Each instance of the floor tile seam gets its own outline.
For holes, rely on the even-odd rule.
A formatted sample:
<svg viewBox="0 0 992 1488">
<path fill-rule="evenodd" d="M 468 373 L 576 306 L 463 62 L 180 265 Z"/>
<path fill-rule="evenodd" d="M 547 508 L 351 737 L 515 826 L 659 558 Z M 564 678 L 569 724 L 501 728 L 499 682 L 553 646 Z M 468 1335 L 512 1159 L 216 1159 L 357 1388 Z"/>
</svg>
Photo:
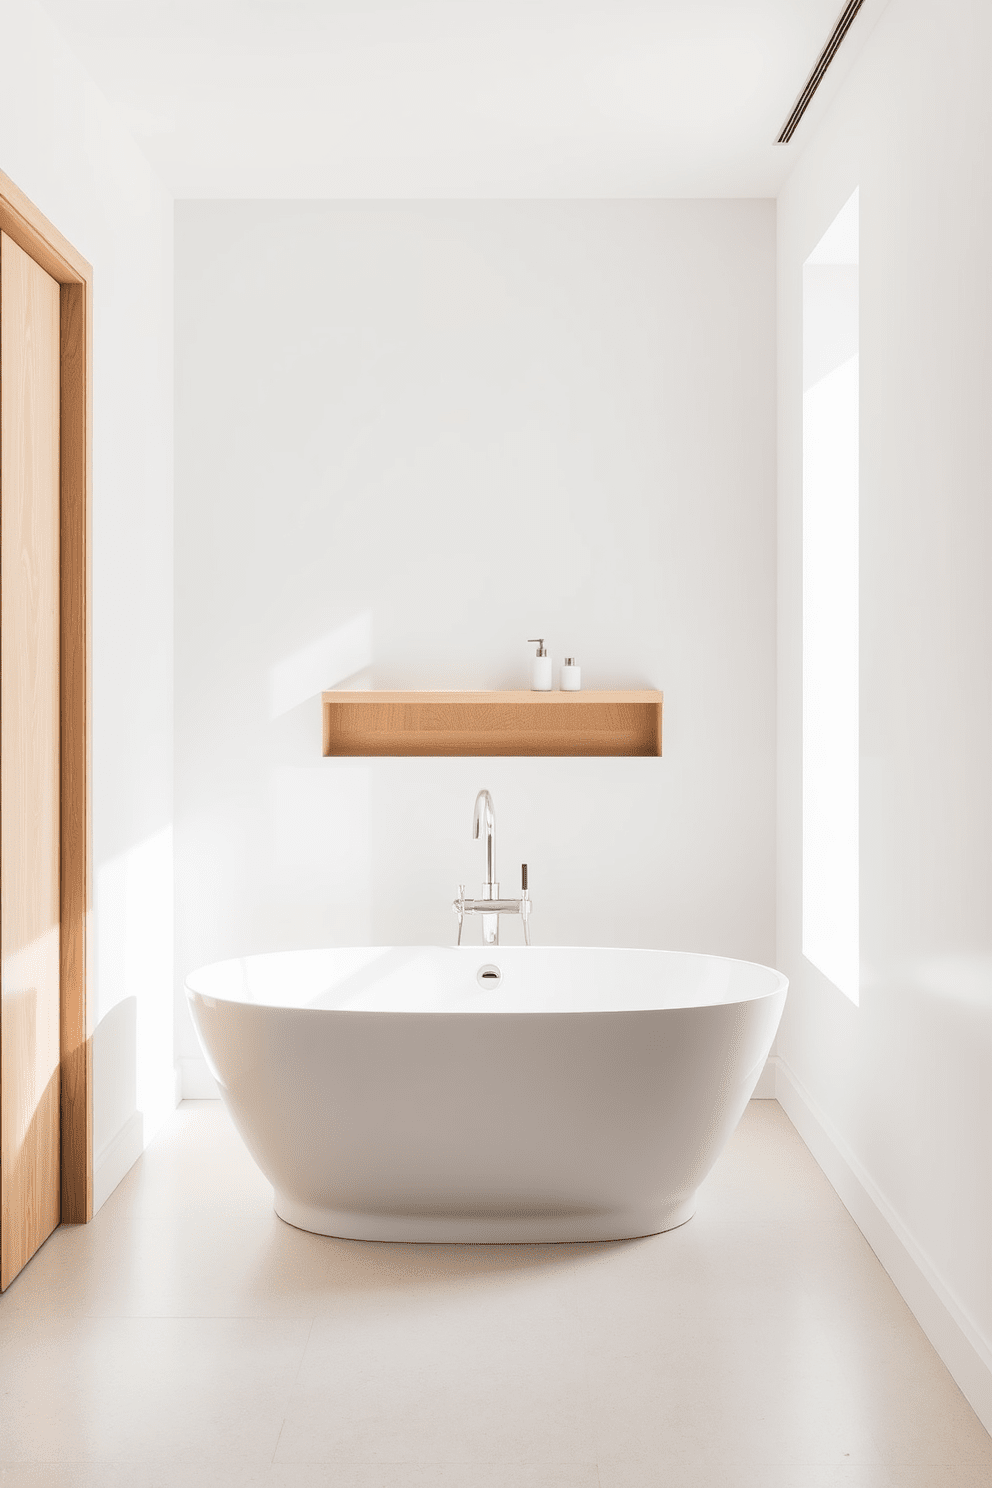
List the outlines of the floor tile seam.
<svg viewBox="0 0 992 1488">
<path fill-rule="evenodd" d="M 276 1460 L 281 1439 L 286 1424 L 287 1416 L 284 1412 L 278 1431 L 272 1454 L 269 1460 L 269 1466 L 274 1467 L 278 1465 Z"/>
<path fill-rule="evenodd" d="M 586 1414 L 589 1425 L 598 1480 L 599 1476 L 600 1444 L 597 1423 L 598 1416 L 595 1408 L 596 1398 L 592 1385 L 591 1373 L 595 1346 L 590 1336 L 590 1325 L 584 1313 L 582 1305 L 581 1289 L 578 1278 L 573 1275 L 572 1298 L 575 1311 L 575 1318 L 582 1349 L 582 1374 Z"/>
<path fill-rule="evenodd" d="M 277 1457 L 280 1443 L 288 1418 L 289 1407 L 297 1390 L 317 1318 L 313 1316 L 310 1321 L 307 1336 L 303 1346 L 294 1376 L 286 1395 L 286 1402 L 270 1461 L 270 1466 L 277 1466 Z"/>
<path fill-rule="evenodd" d="M 835 1458 L 799 1456 L 795 1458 L 762 1456 L 695 1458 L 674 1457 L 669 1453 L 663 1456 L 660 1451 L 627 1457 L 602 1455 L 597 1462 L 599 1467 L 612 1469 L 661 1465 L 679 1470 L 698 1469 L 712 1473 L 731 1471 L 818 1471 L 837 1473 L 856 1472 L 885 1473 L 894 1468 L 919 1468 L 921 1464 L 913 1462 L 871 1461 L 852 1456 L 838 1462 Z M 948 1463 L 926 1463 L 922 1467 L 955 1470 L 971 1470 L 972 1464 Z"/>
<path fill-rule="evenodd" d="M 918 1454 L 910 1457 L 892 1453 L 886 1450 L 883 1440 L 879 1437 L 877 1428 L 871 1419 L 866 1429 L 878 1455 L 878 1465 L 884 1469 L 937 1469 L 944 1470 L 967 1469 L 989 1469 L 989 1456 L 971 1459 L 958 1457 L 952 1459 L 945 1456 L 925 1460 Z M 955 1388 L 966 1411 L 974 1416 L 980 1429 L 984 1431 L 984 1426 L 944 1363 L 937 1354 L 939 1366 L 948 1376 L 950 1382 Z M 837 1354 L 834 1344 L 828 1340 L 828 1346 L 833 1354 Z M 910 1314 L 913 1322 L 922 1335 L 922 1330 L 914 1316 Z M 872 1409 L 871 1418 L 877 1418 L 879 1411 Z M 923 1338 L 929 1343 L 924 1333 Z"/>
<path fill-rule="evenodd" d="M 318 1314 L 311 1315 L 306 1339 L 302 1348 L 300 1359 L 292 1385 L 292 1389 L 295 1389 L 299 1381 L 301 1371 L 303 1367 L 313 1334 L 314 1328 L 318 1320 Z"/>
<path fill-rule="evenodd" d="M 382 1468 L 492 1468 L 555 1469 L 573 1467 L 595 1467 L 599 1478 L 599 1464 L 590 1459 L 570 1459 L 505 1461 L 498 1459 L 465 1459 L 409 1457 L 388 1459 L 299 1458 L 269 1463 L 260 1457 L 257 1463 L 249 1459 L 227 1459 L 237 1469 L 258 1467 L 305 1468 L 365 1467 Z M 95 1457 L 91 1458 L 0 1458 L 0 1471 L 25 1468 L 116 1469 L 150 1468 L 171 1471 L 177 1469 L 221 1469 L 225 1465 L 214 1458 L 186 1458 L 164 1459 L 159 1456 L 154 1458 Z"/>
<path fill-rule="evenodd" d="M 597 1459 L 590 1457 L 519 1458 L 439 1457 L 409 1457 L 387 1458 L 353 1457 L 312 1457 L 292 1456 L 270 1465 L 285 1468 L 309 1468 L 360 1467 L 385 1468 L 404 1467 L 427 1468 L 521 1468 L 554 1469 L 572 1467 L 595 1467 L 598 1475 L 600 1465 Z M 631 1464 L 619 1463 L 624 1467 Z"/>
<path fill-rule="evenodd" d="M 821 1336 L 834 1367 L 836 1377 L 843 1382 L 844 1388 L 855 1405 L 854 1393 L 844 1359 L 840 1352 L 832 1330 L 825 1326 L 829 1318 L 820 1315 L 810 1283 L 802 1272 L 801 1290 L 821 1328 Z M 869 1442 L 874 1450 L 877 1460 L 875 1464 L 864 1462 L 856 1458 L 842 1464 L 843 1467 L 879 1467 L 883 1469 L 906 1464 L 891 1463 L 887 1458 L 873 1421 L 870 1419 L 864 1428 Z M 838 1434 L 843 1436 L 843 1419 L 835 1405 L 831 1404 L 829 1408 L 831 1422 L 838 1428 Z"/>
<path fill-rule="evenodd" d="M 108 1470 L 173 1474 L 190 1470 L 201 1472 L 222 1472 L 231 1469 L 248 1472 L 266 1472 L 272 1465 L 264 1453 L 248 1457 L 164 1457 L 160 1455 L 147 1457 L 37 1458 L 0 1459 L 0 1474 L 12 1470 L 45 1470 L 103 1472 Z M 302 1466 L 334 1467 L 334 1463 L 302 1464 Z"/>
<path fill-rule="evenodd" d="M 154 1455 L 136 1455 L 124 1457 L 25 1457 L 0 1461 L 0 1471 L 15 1468 L 101 1469 L 105 1467 L 150 1470 L 173 1473 L 188 1470 L 209 1470 L 219 1472 L 232 1469 L 243 1471 L 266 1471 L 273 1466 L 312 1466 L 325 1467 L 381 1464 L 365 1462 L 354 1464 L 334 1461 L 273 1463 L 264 1449 L 245 1453 L 167 1455 L 158 1450 Z"/>
<path fill-rule="evenodd" d="M 127 1469 L 138 1468 L 162 1468 L 168 1471 L 189 1468 L 221 1468 L 225 1465 L 215 1457 L 186 1457 L 164 1458 L 160 1454 L 153 1457 L 42 1457 L 0 1458 L 0 1471 L 15 1468 L 81 1468 L 88 1469 L 117 1468 Z M 256 1457 L 227 1459 L 236 1468 L 264 1468 L 270 1465 L 262 1453 Z M 318 1463 L 313 1465 L 335 1465 Z"/>
<path fill-rule="evenodd" d="M 907 1471 L 924 1472 L 937 1471 L 958 1474 L 964 1473 L 971 1474 L 978 1472 L 989 1473 L 989 1464 L 987 1460 L 983 1462 L 941 1459 L 935 1460 L 916 1457 L 895 1456 L 880 1463 L 876 1470 L 883 1471 Z"/>
<path fill-rule="evenodd" d="M 297 1313 L 274 1312 L 270 1313 L 186 1313 L 100 1312 L 20 1313 L 10 1320 L 12 1324 L 36 1324 L 40 1322 L 62 1323 L 69 1322 L 191 1322 L 299 1323 L 310 1322 L 311 1330 L 314 1322 L 332 1314 L 315 1314 L 309 1311 Z"/>
<path fill-rule="evenodd" d="M 461 1458 L 408 1456 L 388 1458 L 352 1457 L 297 1457 L 267 1464 L 261 1457 L 256 1465 L 250 1458 L 235 1459 L 232 1464 L 237 1467 L 327 1468 L 348 1467 L 441 1469 L 448 1468 L 489 1468 L 552 1469 L 576 1467 L 594 1467 L 601 1486 L 601 1469 L 662 1466 L 679 1470 L 694 1465 L 654 1454 L 634 1458 L 600 1460 L 588 1457 L 524 1458 L 517 1459 L 466 1457 Z M 159 1455 L 153 1457 L 46 1457 L 0 1458 L 0 1470 L 27 1468 L 129 1469 L 150 1467 L 159 1469 L 214 1468 L 221 1466 L 216 1457 L 163 1458 Z M 937 1470 L 970 1475 L 981 1470 L 982 1465 L 937 1462 L 849 1463 L 838 1464 L 817 1461 L 787 1462 L 756 1459 L 698 1463 L 702 1469 L 719 1471 L 741 1469 L 751 1472 L 766 1471 L 831 1469 L 842 1472 L 887 1472 L 892 1468 L 914 1470 Z"/>
</svg>

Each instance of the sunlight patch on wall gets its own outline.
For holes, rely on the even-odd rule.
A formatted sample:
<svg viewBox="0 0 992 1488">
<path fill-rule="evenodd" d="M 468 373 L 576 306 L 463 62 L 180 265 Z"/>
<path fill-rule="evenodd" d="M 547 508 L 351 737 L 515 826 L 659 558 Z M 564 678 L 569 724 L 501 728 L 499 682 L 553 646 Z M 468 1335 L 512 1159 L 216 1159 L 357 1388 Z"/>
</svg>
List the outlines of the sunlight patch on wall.
<svg viewBox="0 0 992 1488">
<path fill-rule="evenodd" d="M 101 1021 L 124 998 L 135 998 L 134 1044 L 103 1050 L 115 1076 L 106 1083 L 108 1091 L 131 1092 L 143 1119 L 146 1146 L 175 1106 L 175 1082 L 173 1056 L 173 847 L 171 824 L 98 867 L 96 887 L 98 937 L 97 966 Z M 101 1092 L 95 1092 L 95 1149 L 105 1146 L 132 1113 L 122 1107 L 104 1107 Z"/>
<path fill-rule="evenodd" d="M 273 718 L 279 717 L 316 695 L 349 679 L 355 679 L 355 690 L 368 690 L 368 679 L 358 679 L 357 675 L 370 667 L 372 660 L 372 616 L 370 611 L 364 611 L 326 635 L 284 658 L 270 671 L 270 711 Z"/>
<path fill-rule="evenodd" d="M 829 980 L 856 1003 L 859 996 L 859 346 L 858 192 L 854 193 L 803 266 L 803 861 L 802 952 Z"/>
</svg>

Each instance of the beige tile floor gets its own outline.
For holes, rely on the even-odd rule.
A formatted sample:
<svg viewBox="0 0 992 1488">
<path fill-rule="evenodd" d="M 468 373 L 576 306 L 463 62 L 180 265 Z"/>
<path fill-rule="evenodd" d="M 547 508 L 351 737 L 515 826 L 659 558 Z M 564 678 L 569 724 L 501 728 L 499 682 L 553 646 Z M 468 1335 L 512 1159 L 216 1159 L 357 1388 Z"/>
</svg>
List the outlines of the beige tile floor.
<svg viewBox="0 0 992 1488">
<path fill-rule="evenodd" d="M 271 1195 L 216 1102 L 185 1102 L 89 1227 L 60 1229 L 0 1301 L 0 1486 L 8 1488 L 714 1488 L 992 1488 L 992 1439 L 986 1434 L 777 1103 L 755 1101 L 702 1192 L 696 1218 L 668 1235 L 612 1244 L 536 1247 L 443 1247 L 363 1244 L 313 1236 L 284 1225 L 271 1211 Z"/>
</svg>

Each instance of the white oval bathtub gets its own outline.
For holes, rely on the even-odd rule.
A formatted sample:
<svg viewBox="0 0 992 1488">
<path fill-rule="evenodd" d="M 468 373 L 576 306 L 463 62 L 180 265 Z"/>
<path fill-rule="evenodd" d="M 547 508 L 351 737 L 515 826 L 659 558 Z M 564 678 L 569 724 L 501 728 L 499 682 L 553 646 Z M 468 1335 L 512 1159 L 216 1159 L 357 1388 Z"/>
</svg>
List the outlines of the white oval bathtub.
<svg viewBox="0 0 992 1488">
<path fill-rule="evenodd" d="M 275 1212 L 297 1227 L 344 1238 L 441 1242 L 541 1242 L 606 1240 L 655 1233 L 684 1223 L 694 1212 L 696 1191 L 744 1112 L 774 1038 L 786 996 L 787 980 L 771 968 L 729 959 L 652 950 L 522 947 L 409 947 L 284 952 L 219 963 L 191 973 L 185 984 L 195 1026 L 221 1093 L 248 1148 L 275 1188 Z M 487 965 L 499 969 L 499 983 L 477 977 Z"/>
</svg>

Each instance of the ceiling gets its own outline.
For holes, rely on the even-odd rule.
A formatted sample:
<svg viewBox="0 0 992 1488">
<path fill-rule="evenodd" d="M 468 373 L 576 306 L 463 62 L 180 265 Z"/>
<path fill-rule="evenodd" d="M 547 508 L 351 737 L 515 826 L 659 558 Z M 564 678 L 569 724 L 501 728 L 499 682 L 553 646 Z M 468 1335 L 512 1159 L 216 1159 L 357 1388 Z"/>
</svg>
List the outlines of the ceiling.
<svg viewBox="0 0 992 1488">
<path fill-rule="evenodd" d="M 773 142 L 842 8 L 842 0 L 43 0 L 47 9 L 177 197 L 556 197 L 775 196 L 802 145 L 806 123 L 788 147 Z M 837 56 L 821 94 L 827 94 L 859 50 L 886 0 L 869 0 Z"/>
</svg>

